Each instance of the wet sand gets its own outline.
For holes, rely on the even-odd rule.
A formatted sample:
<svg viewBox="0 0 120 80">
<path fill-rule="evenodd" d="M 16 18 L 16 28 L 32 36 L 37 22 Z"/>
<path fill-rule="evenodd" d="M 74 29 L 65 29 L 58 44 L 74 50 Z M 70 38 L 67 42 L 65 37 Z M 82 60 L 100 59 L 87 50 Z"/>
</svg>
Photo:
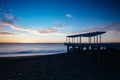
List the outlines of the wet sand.
<svg viewBox="0 0 120 80">
<path fill-rule="evenodd" d="M 42 56 L 38 56 L 22 57 L 0 58 L 0 80 L 120 80 L 120 75 L 119 62 L 118 64 L 114 64 L 114 62 L 104 61 L 99 61 L 99 60 L 96 55 L 90 54 L 89 55 L 87 51 L 86 53 L 80 53 L 82 54 L 76 53 L 68 53 L 58 54 Z M 113 61 L 112 59 L 111 61 Z"/>
</svg>

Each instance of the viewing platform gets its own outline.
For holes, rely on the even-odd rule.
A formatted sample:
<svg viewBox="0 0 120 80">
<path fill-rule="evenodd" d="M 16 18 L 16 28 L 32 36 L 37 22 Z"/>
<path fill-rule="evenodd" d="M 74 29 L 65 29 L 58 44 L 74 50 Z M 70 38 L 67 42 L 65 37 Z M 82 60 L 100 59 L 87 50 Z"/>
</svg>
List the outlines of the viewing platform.
<svg viewBox="0 0 120 80">
<path fill-rule="evenodd" d="M 69 52 L 77 50 L 81 52 L 81 51 L 90 50 L 104 50 L 108 48 L 113 48 L 120 49 L 120 43 L 102 43 L 102 39 L 101 35 L 107 32 L 90 32 L 92 33 L 78 34 L 74 35 L 70 35 L 66 37 L 66 43 L 63 44 L 66 45 L 67 45 L 67 50 L 68 54 Z M 88 39 L 88 43 L 83 43 L 82 40 L 83 37 L 87 37 Z"/>
</svg>

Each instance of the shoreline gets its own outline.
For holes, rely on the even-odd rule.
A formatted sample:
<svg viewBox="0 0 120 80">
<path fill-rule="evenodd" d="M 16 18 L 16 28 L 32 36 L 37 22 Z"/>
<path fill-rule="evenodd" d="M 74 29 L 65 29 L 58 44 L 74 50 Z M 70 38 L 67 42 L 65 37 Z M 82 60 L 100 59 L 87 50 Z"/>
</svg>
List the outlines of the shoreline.
<svg viewBox="0 0 120 80">
<path fill-rule="evenodd" d="M 3 55 L 5 54 L 1 55 L 0 54 L 0 58 L 8 58 L 17 57 L 15 58 L 20 57 L 26 57 L 39 56 L 44 56 L 51 55 L 60 54 L 64 54 L 65 52 L 60 53 L 62 52 L 58 53 L 44 53 L 46 54 L 38 53 L 33 53 L 27 54 L 29 53 L 23 54 L 7 54 Z"/>
</svg>

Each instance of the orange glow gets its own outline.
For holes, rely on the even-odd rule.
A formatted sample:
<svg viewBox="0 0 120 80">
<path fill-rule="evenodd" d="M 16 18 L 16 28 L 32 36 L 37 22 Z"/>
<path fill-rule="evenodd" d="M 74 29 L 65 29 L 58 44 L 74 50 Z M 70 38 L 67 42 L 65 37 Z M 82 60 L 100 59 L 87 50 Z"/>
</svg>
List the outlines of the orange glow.
<svg viewBox="0 0 120 80">
<path fill-rule="evenodd" d="M 50 38 L 46 39 L 42 38 L 43 39 L 37 38 L 31 38 L 25 37 L 13 38 L 9 38 L 5 37 L 7 38 L 0 38 L 0 43 L 64 43 L 64 40 L 56 40 L 51 38 L 49 39 Z"/>
<path fill-rule="evenodd" d="M 0 43 L 20 43 L 20 40 L 18 39 L 0 39 Z"/>
<path fill-rule="evenodd" d="M 37 36 L 27 35 L 12 35 L 10 36 L 0 36 L 0 43 L 63 43 L 67 40 L 65 40 L 65 36 L 58 36 L 44 35 Z M 120 38 L 116 36 L 112 36 L 104 35 L 102 37 L 102 42 L 120 42 Z M 87 38 L 82 38 L 82 42 L 84 43 L 88 42 L 89 39 Z M 92 40 L 93 43 L 93 38 L 91 38 Z"/>
</svg>

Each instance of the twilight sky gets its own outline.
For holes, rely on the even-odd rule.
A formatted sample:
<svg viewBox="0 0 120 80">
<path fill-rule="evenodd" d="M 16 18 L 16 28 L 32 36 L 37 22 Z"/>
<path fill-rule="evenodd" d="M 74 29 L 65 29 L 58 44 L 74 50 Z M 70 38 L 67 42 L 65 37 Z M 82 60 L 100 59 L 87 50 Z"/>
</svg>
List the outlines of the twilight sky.
<svg viewBox="0 0 120 80">
<path fill-rule="evenodd" d="M 103 42 L 120 42 L 120 1 L 118 0 L 0 0 L 0 43 L 6 43 L 4 42 L 11 43 L 40 43 L 59 42 L 65 42 L 65 36 L 73 34 L 77 34 L 81 33 L 97 31 L 106 31 L 107 33 L 103 35 Z M 83 41 L 86 42 L 86 39 L 83 38 Z"/>
</svg>

